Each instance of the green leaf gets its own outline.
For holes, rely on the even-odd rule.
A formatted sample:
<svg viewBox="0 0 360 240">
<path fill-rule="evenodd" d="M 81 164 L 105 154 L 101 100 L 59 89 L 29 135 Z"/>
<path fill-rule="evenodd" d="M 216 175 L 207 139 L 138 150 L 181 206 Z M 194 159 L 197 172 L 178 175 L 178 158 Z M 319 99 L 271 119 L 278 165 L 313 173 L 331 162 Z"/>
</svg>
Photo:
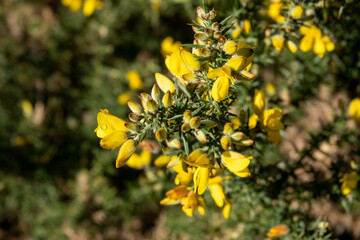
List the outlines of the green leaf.
<svg viewBox="0 0 360 240">
<path fill-rule="evenodd" d="M 191 98 L 191 95 L 186 88 L 186 87 L 179 82 L 177 81 L 179 80 L 175 80 L 179 83 L 177 84 L 184 93 L 190 98 Z"/>
</svg>

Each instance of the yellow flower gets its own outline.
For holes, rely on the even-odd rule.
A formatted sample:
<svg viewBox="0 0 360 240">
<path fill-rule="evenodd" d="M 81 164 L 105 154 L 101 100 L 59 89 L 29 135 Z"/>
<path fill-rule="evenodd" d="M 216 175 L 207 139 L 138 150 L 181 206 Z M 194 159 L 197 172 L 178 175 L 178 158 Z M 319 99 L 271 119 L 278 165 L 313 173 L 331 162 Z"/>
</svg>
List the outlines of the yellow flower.
<svg viewBox="0 0 360 240">
<path fill-rule="evenodd" d="M 126 164 L 126 163 L 133 153 L 135 152 L 136 148 L 134 140 L 129 140 L 125 141 L 120 148 L 116 161 L 116 168 L 119 168 Z"/>
<path fill-rule="evenodd" d="M 226 77 L 218 77 L 216 81 L 214 82 L 211 93 L 212 96 L 215 101 L 220 101 L 227 97 L 228 96 L 229 86 L 230 88 L 229 79 Z"/>
<path fill-rule="evenodd" d="M 355 98 L 350 102 L 349 109 L 349 113 L 356 122 L 360 124 L 360 98 Z"/>
<path fill-rule="evenodd" d="M 209 169 L 205 167 L 198 167 L 195 172 L 193 178 L 194 186 L 194 190 L 198 195 L 202 195 L 206 189 L 208 184 L 209 178 Z"/>
<path fill-rule="evenodd" d="M 237 50 L 237 43 L 233 41 L 228 41 L 224 44 L 223 49 L 224 50 L 226 54 L 231 55 L 233 55 Z"/>
<path fill-rule="evenodd" d="M 166 192 L 166 198 L 160 201 L 161 206 L 162 205 L 172 205 L 180 203 L 182 198 L 184 198 L 188 195 L 188 191 L 189 192 L 187 188 L 183 186 L 179 186 Z"/>
<path fill-rule="evenodd" d="M 265 101 L 266 97 L 264 92 L 261 90 L 255 89 L 255 93 L 253 102 L 255 113 L 259 116 L 261 115 L 264 110 L 265 106 Z"/>
<path fill-rule="evenodd" d="M 290 14 L 292 18 L 297 19 L 301 18 L 303 11 L 303 10 L 302 6 L 296 6 L 291 10 L 291 14 Z"/>
<path fill-rule="evenodd" d="M 155 158 L 154 165 L 155 165 L 159 167 L 165 166 L 169 161 L 170 157 L 165 155 L 163 155 L 159 156 L 156 160 Z"/>
<path fill-rule="evenodd" d="M 251 24 L 249 19 L 245 19 L 247 20 L 244 20 L 243 25 L 244 23 L 244 30 L 247 35 L 250 33 L 251 29 Z"/>
<path fill-rule="evenodd" d="M 171 55 L 174 51 L 180 49 L 181 45 L 181 43 L 177 41 L 178 42 L 174 42 L 174 39 L 172 37 L 168 36 L 161 42 L 161 53 L 165 56 Z"/>
<path fill-rule="evenodd" d="M 282 138 L 280 134 L 280 130 L 284 129 L 284 126 L 280 120 L 281 120 L 282 116 L 282 110 L 279 108 L 272 108 L 274 109 L 269 109 L 264 111 L 260 121 L 261 121 L 263 127 L 265 127 L 268 131 L 268 139 L 277 145 L 278 145 Z"/>
<path fill-rule="evenodd" d="M 287 225 L 282 224 L 274 226 L 270 229 L 266 236 L 269 238 L 272 238 L 282 236 L 288 234 L 290 230 Z"/>
<path fill-rule="evenodd" d="M 285 41 L 283 37 L 279 35 L 276 35 L 272 37 L 272 43 L 276 50 L 280 51 L 279 52 L 283 51 L 284 47 L 284 41 Z"/>
<path fill-rule="evenodd" d="M 288 42 L 287 40 L 287 46 L 289 50 L 293 53 L 296 53 L 298 49 L 295 43 L 294 42 L 289 40 Z"/>
<path fill-rule="evenodd" d="M 88 17 L 92 15 L 96 9 L 100 9 L 104 6 L 103 5 L 102 1 L 98 0 L 61 0 L 61 3 L 65 6 L 69 7 L 71 10 L 75 12 L 80 10 L 83 5 L 83 14 Z"/>
<path fill-rule="evenodd" d="M 331 41 L 329 37 L 325 35 L 323 37 L 321 30 L 315 26 L 313 25 L 306 25 L 308 26 L 303 26 L 300 28 L 300 32 L 304 35 L 300 42 L 300 49 L 304 52 L 306 52 L 312 49 L 314 53 L 320 57 L 323 57 L 327 50 L 329 52 L 334 50 L 335 46 L 335 44 Z"/>
<path fill-rule="evenodd" d="M 275 84 L 269 83 L 266 85 L 266 90 L 267 94 L 271 96 L 275 94 L 276 93 L 276 89 L 274 85 Z"/>
<path fill-rule="evenodd" d="M 236 25 L 234 29 L 233 28 L 232 37 L 234 39 L 240 38 L 239 37 L 241 33 L 242 29 L 241 27 Z"/>
<path fill-rule="evenodd" d="M 228 170 L 241 177 L 245 175 L 249 172 L 247 168 L 250 163 L 251 156 L 246 156 L 234 151 L 224 151 L 221 157 L 222 161 L 222 162 L 228 169 Z"/>
<path fill-rule="evenodd" d="M 104 109 L 99 112 L 97 116 L 98 127 L 94 130 L 99 138 L 103 138 L 109 134 L 113 132 L 118 130 L 127 132 L 127 128 L 125 126 L 125 121 L 117 117 L 110 114 L 109 113 L 107 109 Z"/>
<path fill-rule="evenodd" d="M 165 93 L 168 91 L 170 91 L 172 93 L 176 92 L 175 91 L 175 86 L 173 82 L 165 76 L 159 73 L 156 73 L 155 75 L 156 81 L 160 89 Z"/>
<path fill-rule="evenodd" d="M 186 197 L 181 199 L 182 209 L 184 213 L 188 216 L 193 216 L 193 213 L 196 211 L 194 210 L 198 210 L 201 215 L 204 215 L 205 213 L 205 204 L 204 200 L 201 196 L 197 196 L 193 191 L 190 191 Z"/>
<path fill-rule="evenodd" d="M 355 190 L 357 186 L 358 178 L 357 173 L 354 171 L 346 175 L 338 181 L 342 183 L 341 190 L 341 191 L 343 195 L 348 195 L 354 188 Z"/>
<path fill-rule="evenodd" d="M 147 151 L 142 151 L 140 155 L 135 153 L 133 154 L 132 155 L 127 162 L 126 165 L 132 168 L 139 169 L 141 169 L 150 164 L 151 160 L 151 156 L 152 156 L 151 152 Z"/>
<path fill-rule="evenodd" d="M 284 23 L 285 21 L 285 17 L 281 15 L 281 10 L 283 6 L 283 3 L 281 1 L 277 0 L 276 1 L 272 1 L 267 12 L 268 16 L 274 20 L 275 21 L 279 23 Z"/>
<path fill-rule="evenodd" d="M 120 94 L 117 99 L 118 103 L 122 105 L 128 104 L 127 103 L 128 100 L 131 100 L 132 96 L 131 93 L 127 92 Z"/>
<path fill-rule="evenodd" d="M 143 89 L 143 81 L 141 79 L 140 75 L 137 71 L 133 70 L 132 70 L 128 72 L 127 71 L 126 78 L 129 84 L 130 89 L 135 90 L 139 90 Z"/>
</svg>

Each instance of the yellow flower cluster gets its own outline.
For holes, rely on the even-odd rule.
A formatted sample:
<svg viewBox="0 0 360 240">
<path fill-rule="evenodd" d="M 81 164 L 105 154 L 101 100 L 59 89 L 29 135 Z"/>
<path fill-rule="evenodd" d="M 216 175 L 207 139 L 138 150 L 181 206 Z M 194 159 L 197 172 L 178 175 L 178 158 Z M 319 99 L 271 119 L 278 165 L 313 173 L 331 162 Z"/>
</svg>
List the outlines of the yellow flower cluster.
<svg viewBox="0 0 360 240">
<path fill-rule="evenodd" d="M 309 25 L 305 26 L 302 26 L 300 29 L 301 34 L 305 36 L 301 39 L 300 45 L 300 49 L 304 52 L 310 51 L 312 49 L 315 54 L 322 58 L 325 55 L 326 51 L 329 52 L 333 51 L 335 49 L 335 45 L 330 39 L 327 35 L 323 35 L 320 29 L 313 25 Z"/>
<path fill-rule="evenodd" d="M 196 11 L 201 24 L 194 23 L 193 28 L 195 32 L 193 44 L 180 46 L 169 38 L 163 40 L 162 51 L 166 57 L 165 64 L 170 72 L 168 76 L 158 73 L 154 74 L 156 82 L 151 90 L 151 94 L 141 93 L 139 103 L 132 100 L 126 101 L 131 112 L 128 116 L 131 122 L 125 122 L 103 110 L 98 115 L 98 127 L 94 130 L 100 139 L 100 146 L 107 149 L 120 148 L 116 161 L 116 167 L 121 167 L 127 164 L 132 167 L 138 168 L 149 165 L 150 153 L 142 152 L 139 156 L 135 153 L 137 145 L 147 138 L 152 137 L 156 139 L 164 154 L 155 160 L 154 165 L 159 166 L 165 166 L 176 174 L 174 183 L 179 186 L 167 192 L 161 203 L 165 205 L 180 204 L 186 215 L 192 216 L 197 209 L 200 214 L 205 214 L 205 202 L 202 196 L 208 188 L 217 206 L 221 207 L 225 218 L 229 218 L 231 203 L 225 194 L 222 183 L 230 178 L 231 174 L 244 178 L 251 176 L 249 166 L 253 157 L 245 153 L 254 142 L 249 136 L 251 128 L 255 128 L 257 124 L 257 118 L 252 124 L 245 124 L 249 121 L 242 116 L 238 117 L 231 112 L 232 103 L 236 102 L 242 81 L 252 81 L 256 76 L 249 72 L 254 55 L 254 51 L 252 47 L 244 42 L 228 39 L 223 35 L 230 24 L 215 22 L 216 12 L 213 10 L 207 13 L 200 6 Z M 265 96 L 259 97 L 260 91 L 257 90 L 254 102 L 256 116 L 260 122 L 259 126 L 267 130 L 270 140 L 278 144 L 281 138 L 279 131 L 284 127 L 280 121 L 281 117 L 281 109 L 276 108 L 265 110 Z M 130 72 L 127 77 L 133 79 L 130 83 L 134 83 L 133 89 L 138 88 L 139 77 L 135 72 Z"/>
<path fill-rule="evenodd" d="M 96 9 L 100 9 L 104 6 L 103 5 L 102 1 L 98 0 L 61 0 L 61 3 L 65 6 L 70 8 L 72 10 L 70 11 L 76 12 L 80 10 L 82 7 L 83 11 L 83 14 L 86 16 L 90 16 L 94 13 Z"/>
</svg>

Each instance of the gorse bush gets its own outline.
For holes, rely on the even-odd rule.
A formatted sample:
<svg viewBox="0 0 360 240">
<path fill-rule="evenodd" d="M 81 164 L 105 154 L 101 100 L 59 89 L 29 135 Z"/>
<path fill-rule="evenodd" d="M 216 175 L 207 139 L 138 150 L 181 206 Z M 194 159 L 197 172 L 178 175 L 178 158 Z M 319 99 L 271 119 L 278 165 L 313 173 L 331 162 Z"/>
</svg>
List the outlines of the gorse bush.
<svg viewBox="0 0 360 240">
<path fill-rule="evenodd" d="M 0 182 L 0 238 L 57 239 L 239 239 L 359 239 L 359 193 L 358 188 L 360 152 L 359 122 L 360 100 L 358 46 L 360 19 L 358 15 L 359 3 L 355 1 L 264 1 L 256 0 L 194 1 L 134 0 L 112 1 L 88 0 L 68 1 L 50 0 L 41 2 L 4 0 L 0 4 L 0 64 L 0 140 L 1 159 Z"/>
</svg>

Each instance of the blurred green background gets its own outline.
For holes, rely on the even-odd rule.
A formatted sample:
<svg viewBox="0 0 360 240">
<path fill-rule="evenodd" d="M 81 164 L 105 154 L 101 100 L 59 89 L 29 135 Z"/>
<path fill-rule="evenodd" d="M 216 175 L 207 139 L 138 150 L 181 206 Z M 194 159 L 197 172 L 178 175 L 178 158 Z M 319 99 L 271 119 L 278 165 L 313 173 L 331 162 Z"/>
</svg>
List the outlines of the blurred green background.
<svg viewBox="0 0 360 240">
<path fill-rule="evenodd" d="M 322 58 L 317 57 L 311 52 L 294 54 L 287 50 L 281 53 L 265 43 L 265 30 L 272 24 L 264 25 L 265 16 L 258 14 L 268 7 L 265 1 L 210 1 L 217 11 L 220 20 L 231 14 L 239 25 L 245 19 L 251 19 L 252 29 L 249 35 L 241 35 L 255 47 L 254 70 L 258 77 L 248 88 L 249 98 L 256 87 L 264 89 L 270 84 L 275 85 L 275 93 L 269 97 L 269 105 L 284 108 L 286 129 L 283 133 L 285 138 L 278 148 L 272 144 L 258 144 L 252 165 L 254 178 L 248 179 L 230 179 L 225 186 L 225 193 L 231 194 L 232 208 L 229 219 L 225 220 L 207 192 L 205 198 L 207 205 L 205 216 L 186 217 L 179 206 L 163 207 L 159 203 L 166 191 L 174 187 L 173 178 L 168 171 L 152 166 L 139 170 L 126 167 L 116 170 L 114 161 L 118 152 L 101 149 L 94 131 L 97 125 L 96 116 L 99 110 L 107 107 L 111 114 L 127 119 L 128 109 L 116 101 L 119 94 L 130 91 L 135 96 L 139 93 L 129 89 L 125 74 L 131 70 L 138 71 L 145 85 L 144 90 L 148 91 L 154 82 L 154 72 L 167 72 L 161 52 L 161 42 L 167 35 L 183 43 L 193 43 L 193 32 L 189 24 L 196 17 L 195 9 L 203 1 L 171 0 L 141 0 L 103 1 L 103 7 L 87 18 L 80 12 L 73 12 L 56 0 L 33 1 L 29 0 L 1 0 L 0 6 L 0 239 L 265 239 L 268 231 L 272 226 L 283 223 L 290 227 L 290 233 L 282 239 L 356 239 L 360 237 L 359 192 L 355 190 L 350 197 L 341 196 L 339 179 L 352 169 L 357 170 L 360 159 L 359 128 L 347 114 L 349 100 L 360 95 L 359 73 L 360 69 L 358 40 L 360 27 L 359 4 L 355 1 L 331 1 L 327 7 L 314 8 L 317 21 L 336 43 L 336 50 Z"/>
</svg>

